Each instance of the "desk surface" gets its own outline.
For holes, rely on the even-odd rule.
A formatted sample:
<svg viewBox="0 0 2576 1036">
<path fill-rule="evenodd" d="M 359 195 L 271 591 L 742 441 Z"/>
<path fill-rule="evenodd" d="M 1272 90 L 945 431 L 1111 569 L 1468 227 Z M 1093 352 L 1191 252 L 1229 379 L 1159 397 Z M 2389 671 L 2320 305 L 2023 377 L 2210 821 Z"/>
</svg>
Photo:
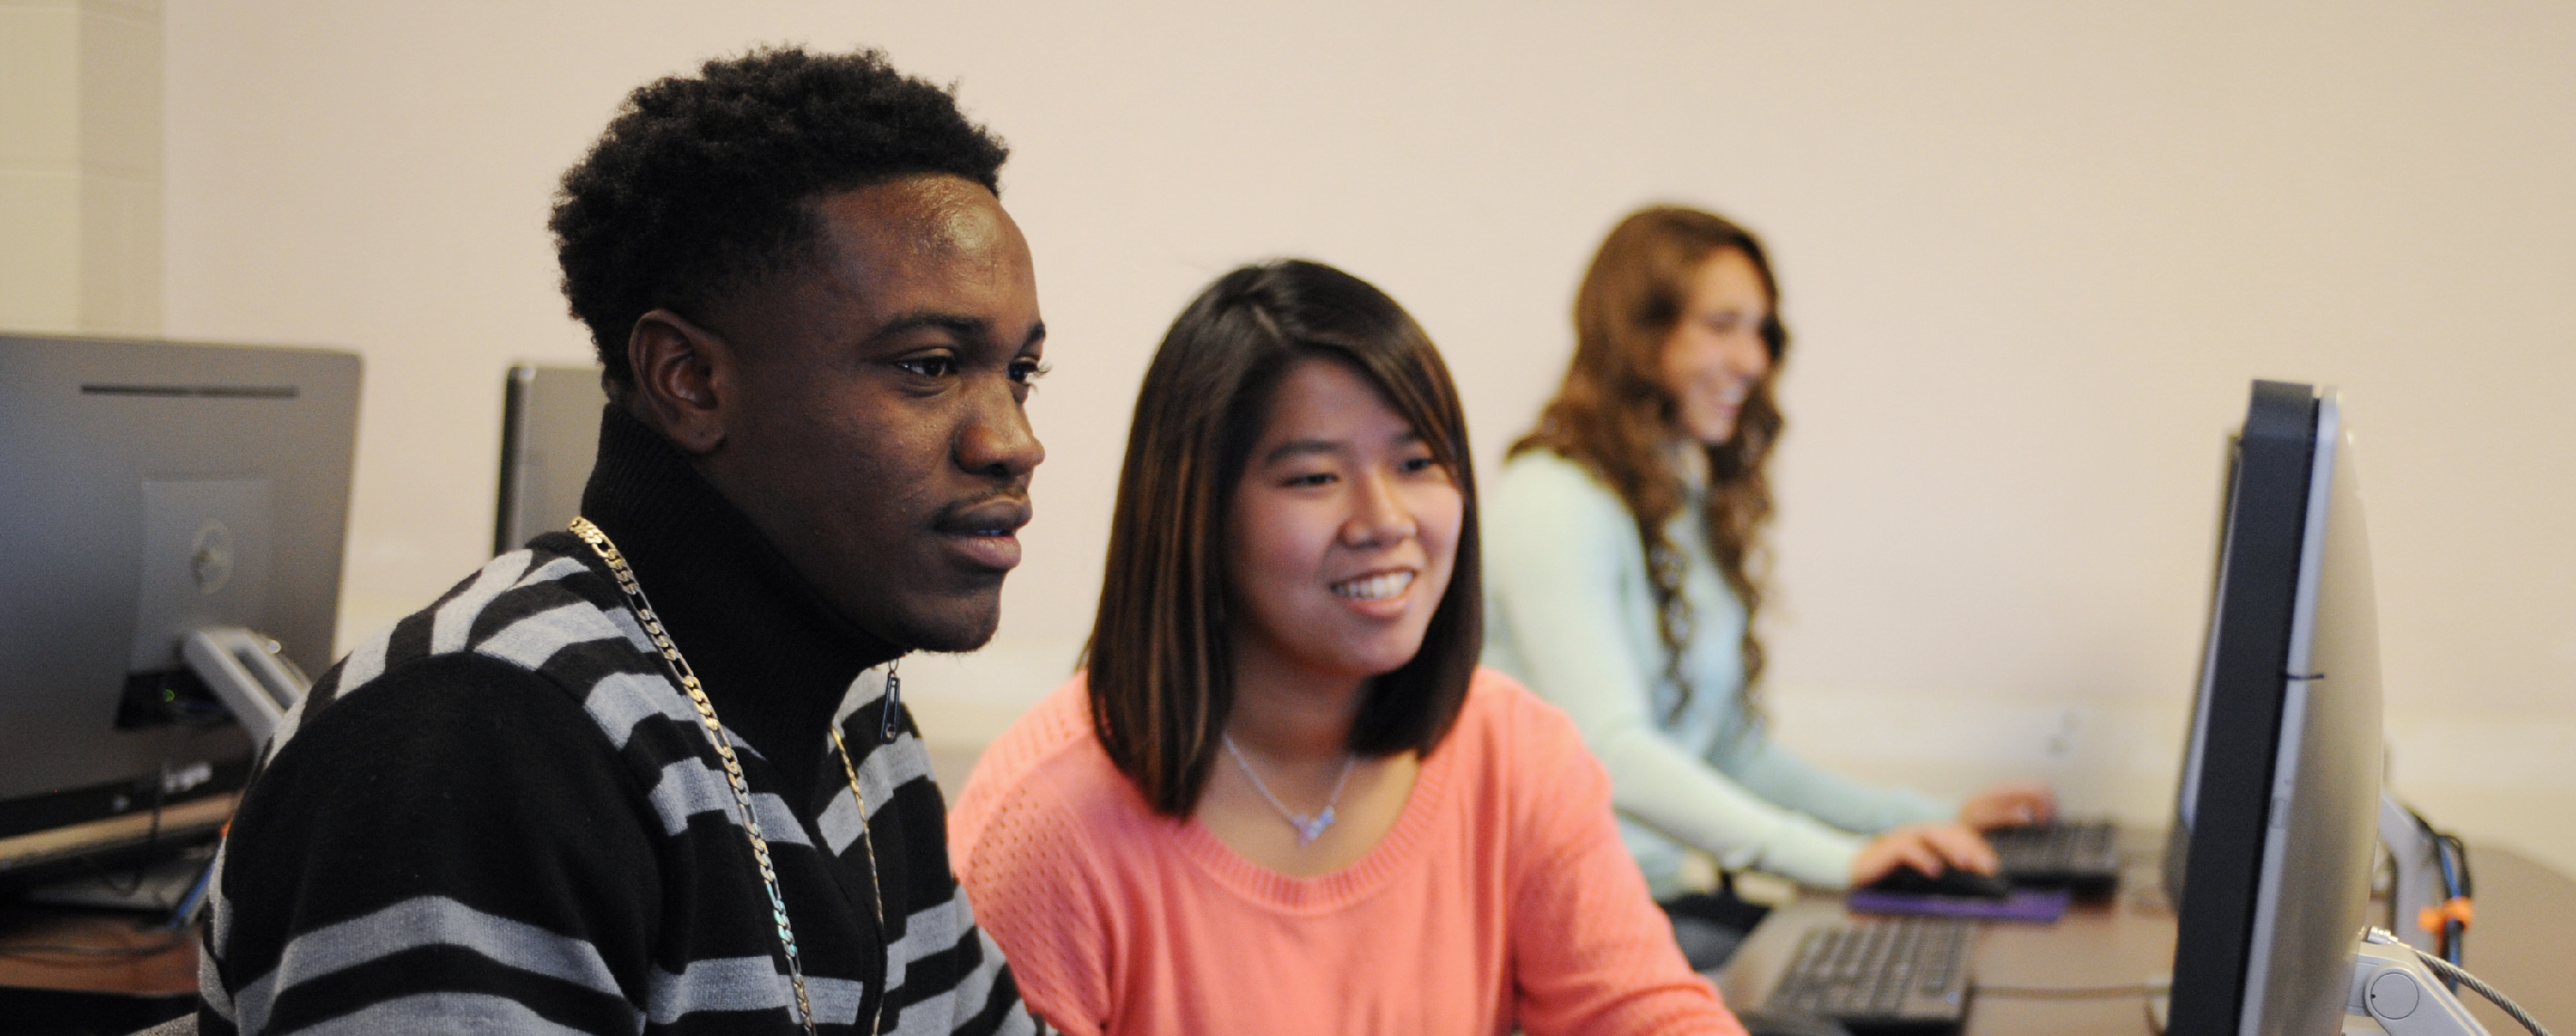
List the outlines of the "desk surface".
<svg viewBox="0 0 2576 1036">
<path fill-rule="evenodd" d="M 0 916 L 0 987 L 151 997 L 190 996 L 197 990 L 197 955 L 194 929 L 176 932 L 149 926 L 139 914 L 14 906 Z"/>
<path fill-rule="evenodd" d="M 1973 982 L 1986 987 L 2133 987 L 2170 976 L 2176 924 L 2151 853 L 2133 852 L 2119 895 L 2111 902 L 2073 907 L 2062 921 L 2050 926 L 1987 925 L 1974 954 Z M 2477 847 L 2471 858 L 2476 882 L 2478 919 L 2466 943 L 2468 968 L 2560 1032 L 2576 1026 L 2576 928 L 2576 883 L 2502 847 Z M 2147 1036 L 2152 1032 L 2141 994 L 2077 998 L 2038 998 L 1972 993 L 1966 1035 L 2047 1034 L 2054 1036 Z M 1748 940 L 1720 981 L 1731 1004 L 1758 1005 L 1808 928 L 1843 922 L 1848 917 L 1836 898 L 1810 898 L 1779 908 Z M 2502 1012 L 2464 989 L 2471 1010 L 2498 1036 L 2523 1031 Z"/>
</svg>

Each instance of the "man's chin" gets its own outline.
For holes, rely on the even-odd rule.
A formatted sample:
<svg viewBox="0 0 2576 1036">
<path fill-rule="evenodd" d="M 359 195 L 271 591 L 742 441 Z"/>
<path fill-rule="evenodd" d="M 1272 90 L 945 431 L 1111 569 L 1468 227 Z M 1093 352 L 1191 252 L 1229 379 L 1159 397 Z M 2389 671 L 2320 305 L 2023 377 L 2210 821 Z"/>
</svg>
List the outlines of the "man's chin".
<svg viewBox="0 0 2576 1036">
<path fill-rule="evenodd" d="M 914 650 L 943 653 L 974 652 L 989 643 L 998 628 L 999 602 L 996 594 L 992 599 L 969 603 L 964 601 L 952 608 L 928 608 L 912 610 L 899 617 L 895 638 L 904 646 Z"/>
</svg>

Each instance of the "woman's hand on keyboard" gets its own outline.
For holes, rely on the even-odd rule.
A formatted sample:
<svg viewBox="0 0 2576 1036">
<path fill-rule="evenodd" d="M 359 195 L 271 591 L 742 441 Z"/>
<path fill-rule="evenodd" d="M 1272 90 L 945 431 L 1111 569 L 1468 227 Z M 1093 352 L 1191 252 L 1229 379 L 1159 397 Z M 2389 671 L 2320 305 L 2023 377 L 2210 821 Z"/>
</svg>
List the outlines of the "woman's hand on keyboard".
<svg viewBox="0 0 2576 1036">
<path fill-rule="evenodd" d="M 1851 873 L 1853 887 L 1865 886 L 1882 878 L 1901 867 L 1909 867 L 1929 877 L 1936 877 L 1954 867 L 1982 874 L 1994 874 L 2000 864 L 1994 851 L 1979 834 L 1957 823 L 1928 823 L 1903 826 L 1890 830 L 1865 843 L 1854 862 Z"/>
<path fill-rule="evenodd" d="M 2047 822 L 2055 816 L 2056 808 L 2053 792 L 2045 785 L 2035 782 L 2000 784 L 1987 789 L 1968 799 L 1959 812 L 1959 822 L 1970 828 L 1981 831 L 1995 828 Z"/>
</svg>

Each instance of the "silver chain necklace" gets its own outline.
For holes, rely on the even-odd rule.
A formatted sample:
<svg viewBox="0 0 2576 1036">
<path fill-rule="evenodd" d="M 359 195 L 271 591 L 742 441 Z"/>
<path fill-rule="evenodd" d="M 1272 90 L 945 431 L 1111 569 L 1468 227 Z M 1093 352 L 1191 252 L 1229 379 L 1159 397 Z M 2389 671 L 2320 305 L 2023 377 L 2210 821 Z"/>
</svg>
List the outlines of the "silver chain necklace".
<svg viewBox="0 0 2576 1036">
<path fill-rule="evenodd" d="M 625 559 L 605 532 L 585 517 L 575 517 L 569 529 L 603 559 L 649 636 L 691 700 L 705 733 L 721 761 L 769 900 L 775 928 L 784 951 L 799 1025 L 811 1036 L 817 1030 L 799 953 L 766 840 L 753 807 L 748 784 L 729 737 L 693 671 L 651 607 Z M 868 809 L 847 748 L 836 725 L 830 731 L 861 818 L 860 839 L 869 870 L 872 904 L 880 933 L 884 932 L 884 913 L 872 843 L 866 823 Z M 880 1029 L 886 990 L 881 992 L 868 1030 L 872 1036 Z M 893 711 L 895 686 L 889 678 L 887 711 Z"/>
<path fill-rule="evenodd" d="M 1243 773 L 1253 784 L 1256 789 L 1297 831 L 1301 848 L 1313 843 L 1337 820 L 1336 806 L 1356 762 L 1356 754 L 1348 755 L 1326 804 L 1320 812 L 1310 817 L 1291 810 L 1270 791 L 1228 734 L 1222 734 L 1225 747 Z"/>
</svg>

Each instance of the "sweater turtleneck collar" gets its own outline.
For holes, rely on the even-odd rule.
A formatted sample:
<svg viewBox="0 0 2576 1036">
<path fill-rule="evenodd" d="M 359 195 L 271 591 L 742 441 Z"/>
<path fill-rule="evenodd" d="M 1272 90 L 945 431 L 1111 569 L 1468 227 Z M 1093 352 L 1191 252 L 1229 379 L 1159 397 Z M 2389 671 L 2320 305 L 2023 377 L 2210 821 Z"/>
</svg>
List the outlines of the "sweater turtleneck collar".
<svg viewBox="0 0 2576 1036">
<path fill-rule="evenodd" d="M 694 671 L 723 723 L 777 767 L 789 788 L 815 788 L 834 711 L 860 672 L 900 656 L 904 649 L 857 627 L 840 614 L 757 528 L 664 438 L 614 403 L 605 407 L 596 462 L 582 499 L 582 514 L 609 534 Z"/>
</svg>

